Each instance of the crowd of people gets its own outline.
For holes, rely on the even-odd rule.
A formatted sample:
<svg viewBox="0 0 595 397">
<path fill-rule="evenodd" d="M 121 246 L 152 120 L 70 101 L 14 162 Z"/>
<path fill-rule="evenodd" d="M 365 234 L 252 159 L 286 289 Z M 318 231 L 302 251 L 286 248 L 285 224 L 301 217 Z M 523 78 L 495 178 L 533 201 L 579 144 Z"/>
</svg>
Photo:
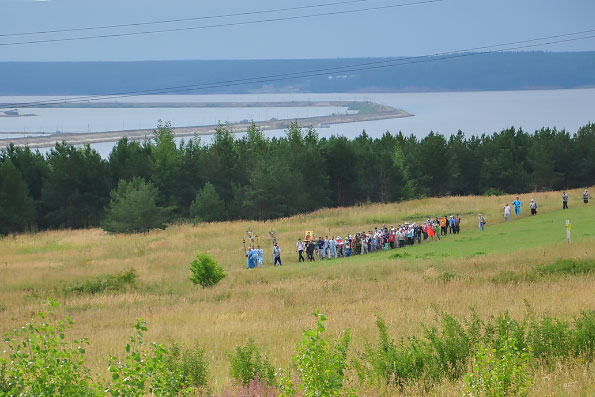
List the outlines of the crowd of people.
<svg viewBox="0 0 595 397">
<path fill-rule="evenodd" d="M 300 238 L 296 244 L 299 262 L 332 259 L 357 255 L 364 255 L 374 251 L 395 249 L 437 239 L 450 233 L 455 235 L 460 232 L 461 219 L 459 215 L 444 216 L 441 218 L 437 217 L 433 219 L 428 217 L 426 221 L 415 223 L 406 222 L 402 225 L 376 227 L 372 230 L 357 232 L 353 234 L 347 234 L 344 238 L 340 236 L 320 236 L 316 239 L 307 233 L 304 240 Z"/>
<path fill-rule="evenodd" d="M 331 235 L 321 236 L 316 239 L 311 232 L 306 232 L 303 241 L 300 237 L 296 244 L 296 251 L 298 255 L 298 262 L 312 261 L 364 255 L 378 250 L 389 250 L 439 239 L 448 234 L 456 234 L 460 233 L 461 217 L 457 214 L 456 216 L 428 217 L 425 221 L 413 223 L 406 222 L 401 225 L 393 226 L 383 225 L 367 231 L 357 232 L 353 234 L 346 234 L 345 237 Z M 247 248 L 246 252 L 247 268 L 254 268 L 262 266 L 264 253 L 261 246 Z M 273 247 L 273 260 L 274 266 L 281 266 L 281 248 L 275 240 Z"/>
<path fill-rule="evenodd" d="M 425 221 L 417 223 L 406 222 L 401 225 L 376 227 L 372 230 L 346 234 L 344 238 L 339 235 L 335 237 L 334 235 L 315 238 L 312 232 L 306 232 L 304 239 L 299 238 L 296 244 L 296 251 L 298 255 L 298 262 L 302 262 L 349 257 L 356 255 L 363 255 L 380 250 L 389 250 L 440 239 L 449 234 L 456 234 L 460 233 L 461 218 L 458 214 L 449 216 L 435 217 L 428 217 Z M 257 247 L 251 246 L 246 252 L 247 268 L 262 267 L 264 252 L 259 244 Z M 274 266 L 281 266 L 281 249 L 275 238 L 272 253 Z M 516 217 L 520 215 L 522 204 L 518 195 L 512 203 Z M 486 218 L 481 212 L 478 216 L 478 225 L 479 231 L 485 230 Z M 512 208 L 507 202 L 504 207 L 504 215 L 505 221 L 510 221 Z M 536 215 L 538 206 L 535 200 L 531 199 L 529 206 L 531 215 Z M 562 200 L 564 209 L 568 209 L 568 195 L 563 191 Z M 589 194 L 586 188 L 582 195 L 584 204 L 588 204 Z"/>
</svg>

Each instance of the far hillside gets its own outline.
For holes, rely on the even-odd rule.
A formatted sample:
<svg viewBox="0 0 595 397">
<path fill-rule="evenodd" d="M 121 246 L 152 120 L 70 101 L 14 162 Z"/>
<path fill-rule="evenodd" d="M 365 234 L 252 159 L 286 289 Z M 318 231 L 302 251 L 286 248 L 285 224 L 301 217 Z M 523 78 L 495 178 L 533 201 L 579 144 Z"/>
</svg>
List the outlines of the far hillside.
<svg viewBox="0 0 595 397">
<path fill-rule="evenodd" d="M 443 59 L 429 57 L 422 62 L 401 57 L 383 58 L 228 60 L 200 60 L 113 62 L 0 62 L 0 95 L 63 95 L 102 94 L 210 83 L 265 77 L 257 83 L 245 84 L 226 84 L 193 91 L 185 91 L 181 94 L 308 92 L 324 93 L 373 92 L 465 91 L 580 88 L 595 86 L 595 52 L 499 52 Z M 266 76 L 283 75 L 307 71 L 322 71 L 309 77 L 293 79 L 267 81 Z M 399 66 L 383 67 L 390 64 Z"/>
</svg>

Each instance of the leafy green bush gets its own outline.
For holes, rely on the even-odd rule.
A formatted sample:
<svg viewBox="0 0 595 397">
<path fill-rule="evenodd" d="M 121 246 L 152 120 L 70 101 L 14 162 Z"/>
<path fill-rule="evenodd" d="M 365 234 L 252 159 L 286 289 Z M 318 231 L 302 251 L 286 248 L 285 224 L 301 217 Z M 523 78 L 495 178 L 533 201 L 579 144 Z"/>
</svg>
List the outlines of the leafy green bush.
<svg viewBox="0 0 595 397">
<path fill-rule="evenodd" d="M 492 188 L 487 189 L 482 195 L 487 197 L 492 196 L 498 196 L 505 195 L 505 192 L 499 189 L 495 188 L 492 187 Z"/>
<path fill-rule="evenodd" d="M 471 373 L 466 375 L 467 391 L 471 396 L 486 396 L 490 397 L 513 396 L 527 396 L 532 383 L 529 352 L 519 347 L 515 338 L 511 337 L 504 340 L 498 349 L 485 346 L 478 347 L 473 359 L 473 368 Z"/>
<path fill-rule="evenodd" d="M 367 345 L 362 357 L 363 362 L 356 362 L 355 364 L 360 382 L 370 378 L 373 382 L 382 382 L 385 384 L 394 384 L 398 386 L 403 386 L 408 381 L 421 378 L 428 370 L 428 364 L 430 363 L 432 356 L 430 351 L 424 343 L 417 338 L 411 337 L 407 341 L 401 340 L 398 344 L 388 336 L 387 327 L 383 319 L 379 317 L 376 322 L 379 333 L 379 343 L 377 347 Z"/>
<path fill-rule="evenodd" d="M 89 369 L 85 366 L 84 353 L 89 340 L 85 338 L 78 340 L 66 341 L 65 332 L 74 323 L 70 318 L 56 319 L 52 310 L 58 306 L 57 302 L 48 300 L 49 312 L 39 312 L 35 318 L 25 326 L 5 334 L 4 342 L 8 345 L 7 358 L 0 357 L 0 391 L 2 395 L 49 396 L 61 395 L 66 396 L 90 396 L 98 394 L 97 388 L 93 385 Z"/>
<path fill-rule="evenodd" d="M 191 262 L 190 269 L 193 275 L 189 278 L 195 285 L 200 284 L 203 288 L 213 286 L 226 276 L 224 269 L 220 266 L 209 256 L 205 254 L 198 254 L 195 260 Z"/>
<path fill-rule="evenodd" d="M 459 279 L 461 277 L 457 274 L 452 272 L 448 272 L 448 271 L 442 273 L 436 277 L 437 280 L 443 282 L 443 283 L 447 283 L 453 280 Z"/>
<path fill-rule="evenodd" d="M 105 391 L 113 396 L 139 396 L 149 394 L 163 396 L 176 396 L 182 394 L 189 394 L 193 391 L 190 387 L 186 387 L 183 376 L 177 367 L 167 365 L 172 360 L 168 358 L 169 352 L 161 344 L 151 343 L 149 350 L 144 345 L 144 334 L 147 330 L 146 323 L 140 318 L 135 325 L 136 335 L 130 337 L 125 349 L 126 355 L 122 361 L 113 355 L 108 357 L 109 364 L 108 369 L 111 375 L 111 383 L 105 387 Z"/>
<path fill-rule="evenodd" d="M 254 343 L 254 339 L 250 338 L 246 346 L 242 347 L 240 346 L 236 347 L 235 354 L 229 354 L 228 357 L 230 361 L 230 376 L 237 382 L 245 386 L 252 380 L 260 380 L 270 385 L 274 385 L 275 371 L 269 362 L 267 357 L 261 354 L 258 348 Z"/>
<path fill-rule="evenodd" d="M 491 282 L 505 284 L 519 284 L 525 282 L 534 282 L 548 276 L 569 276 L 587 274 L 595 274 L 595 260 L 589 260 L 559 259 L 555 262 L 536 267 L 529 271 L 524 271 L 519 273 L 505 270 L 499 273 L 491 279 Z"/>
<path fill-rule="evenodd" d="M 574 331 L 571 336 L 571 345 L 573 353 L 575 357 L 582 357 L 589 362 L 595 360 L 595 309 L 587 312 L 582 312 L 580 316 L 574 320 Z"/>
<path fill-rule="evenodd" d="M 526 282 L 535 282 L 540 278 L 533 272 L 525 271 L 519 273 L 507 270 L 503 270 L 491 278 L 491 282 L 498 284 L 520 284 Z"/>
<path fill-rule="evenodd" d="M 347 368 L 347 353 L 350 340 L 350 332 L 345 332 L 335 343 L 326 340 L 324 322 L 328 318 L 317 310 L 314 314 L 318 319 L 316 328 L 310 328 L 304 331 L 303 340 L 296 348 L 297 353 L 294 357 L 294 363 L 296 367 L 298 380 L 295 381 L 285 377 L 280 386 L 284 395 L 290 396 L 299 393 L 305 397 L 316 396 L 327 396 L 346 395 L 350 391 L 343 389 L 344 374 Z"/>
<path fill-rule="evenodd" d="M 183 388 L 192 388 L 196 390 L 204 390 L 208 384 L 208 365 L 205 350 L 197 342 L 192 348 L 183 350 L 176 343 L 172 341 L 169 346 L 168 350 L 168 354 L 165 360 L 166 365 L 172 373 L 180 374 L 180 382 Z"/>
<path fill-rule="evenodd" d="M 96 294 L 108 291 L 113 292 L 118 291 L 122 291 L 129 287 L 133 286 L 138 275 L 135 269 L 129 269 L 129 270 L 117 273 L 113 275 L 106 275 L 98 277 L 92 280 L 89 280 L 80 285 L 78 284 L 65 288 L 65 293 L 90 294 Z"/>
<path fill-rule="evenodd" d="M 425 329 L 425 338 L 428 342 L 429 347 L 436 363 L 433 367 L 437 367 L 439 371 L 433 378 L 439 379 L 441 376 L 445 376 L 452 380 L 456 379 L 465 373 L 468 360 L 473 351 L 473 345 L 479 340 L 481 323 L 478 317 L 474 314 L 469 322 L 467 329 L 459 322 L 451 316 L 444 313 L 441 317 L 441 330 L 434 327 Z"/>
<path fill-rule="evenodd" d="M 560 259 L 553 263 L 544 265 L 536 268 L 536 272 L 541 275 L 577 275 L 582 274 L 595 273 L 595 260 L 582 260 L 564 259 Z"/>
<path fill-rule="evenodd" d="M 547 317 L 545 317 L 540 320 L 534 320 L 529 322 L 527 336 L 527 343 L 531 348 L 531 352 L 534 357 L 542 360 L 548 364 L 552 364 L 558 359 L 569 356 L 572 335 L 567 322 Z"/>
</svg>

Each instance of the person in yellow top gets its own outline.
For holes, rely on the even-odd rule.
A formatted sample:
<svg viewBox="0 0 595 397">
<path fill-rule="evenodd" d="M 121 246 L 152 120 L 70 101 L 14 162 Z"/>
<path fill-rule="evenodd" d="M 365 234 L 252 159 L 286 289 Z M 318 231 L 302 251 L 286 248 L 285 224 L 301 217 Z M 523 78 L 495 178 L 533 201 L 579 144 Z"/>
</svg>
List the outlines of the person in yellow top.
<svg viewBox="0 0 595 397">
<path fill-rule="evenodd" d="M 446 215 L 445 215 L 441 218 L 440 222 L 441 230 L 441 235 L 447 235 L 447 227 L 448 221 Z"/>
</svg>

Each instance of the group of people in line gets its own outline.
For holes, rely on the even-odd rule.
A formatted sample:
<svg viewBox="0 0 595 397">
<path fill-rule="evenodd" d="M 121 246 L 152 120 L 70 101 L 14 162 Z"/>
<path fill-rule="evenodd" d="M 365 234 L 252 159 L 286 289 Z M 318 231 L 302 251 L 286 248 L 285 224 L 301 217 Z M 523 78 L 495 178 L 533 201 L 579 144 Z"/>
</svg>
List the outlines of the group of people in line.
<svg viewBox="0 0 595 397">
<path fill-rule="evenodd" d="M 400 248 L 424 241 L 438 239 L 449 234 L 456 234 L 460 233 L 461 217 L 456 215 L 429 218 L 423 222 L 417 223 L 406 222 L 396 227 L 384 225 L 380 228 L 376 227 L 372 230 L 360 232 L 353 235 L 347 234 L 345 238 L 332 236 L 319 236 L 316 240 L 311 232 L 307 232 L 303 241 L 300 237 L 296 244 L 296 251 L 298 255 L 298 262 L 332 259 L 357 255 L 364 255 L 374 251 Z M 254 268 L 263 266 L 264 251 L 259 244 L 257 247 L 251 246 L 246 252 L 247 268 Z M 281 266 L 281 249 L 275 238 L 272 253 L 274 266 Z M 516 216 L 520 216 L 522 204 L 518 195 L 512 203 Z M 479 231 L 485 230 L 486 218 L 481 212 L 478 216 L 478 223 Z M 505 221 L 510 221 L 512 208 L 507 202 L 504 208 L 504 215 Z M 532 215 L 536 215 L 538 206 L 535 199 L 531 199 L 529 206 Z M 568 209 L 568 193 L 563 192 L 562 199 L 563 209 Z M 586 188 L 582 194 L 583 202 L 587 205 L 589 198 L 589 194 Z"/>
<path fill-rule="evenodd" d="M 311 232 L 307 232 L 304 239 L 299 238 L 296 244 L 296 251 L 298 255 L 298 262 L 312 261 L 367 254 L 374 251 L 400 248 L 410 245 L 419 244 L 425 241 L 437 240 L 448 234 L 456 234 L 460 233 L 461 217 L 457 215 L 445 216 L 432 218 L 428 217 L 426 221 L 418 223 L 405 223 L 396 227 L 384 225 L 380 228 L 376 227 L 372 230 L 349 234 L 344 239 L 340 236 L 326 236 L 315 239 Z M 259 244 L 255 247 L 249 247 L 246 253 L 247 269 L 262 267 L 264 252 Z M 281 266 L 281 249 L 275 240 L 273 247 L 273 258 L 274 266 Z"/>
<path fill-rule="evenodd" d="M 522 204 L 518 195 L 515 200 L 511 203 L 514 207 L 516 216 L 519 216 L 521 212 L 521 208 Z M 504 207 L 504 215 L 505 221 L 510 221 L 511 217 L 511 207 L 507 202 Z M 565 210 L 569 208 L 568 205 L 569 195 L 563 190 L 562 199 L 562 209 Z M 536 201 L 532 198 L 529 207 L 532 215 L 536 215 L 538 206 Z M 481 214 L 479 214 L 479 229 L 480 231 L 484 230 L 485 226 L 485 217 Z M 582 194 L 584 204 L 588 204 L 589 198 L 589 193 L 586 188 Z"/>
<path fill-rule="evenodd" d="M 264 251 L 259 244 L 255 247 L 251 246 L 246 250 L 245 255 L 247 259 L 247 269 L 262 267 L 264 260 Z M 281 257 L 281 249 L 275 239 L 273 246 L 272 253 L 274 266 L 282 266 Z"/>
<path fill-rule="evenodd" d="M 340 236 L 319 236 L 317 240 L 311 233 L 307 232 L 304 239 L 299 238 L 296 244 L 296 251 L 298 255 L 298 262 L 334 259 L 341 257 L 350 257 L 354 255 L 364 255 L 374 251 L 400 248 L 410 245 L 419 244 L 424 241 L 439 240 L 441 236 L 445 236 L 450 233 L 455 234 L 460 233 L 461 216 L 455 215 L 431 218 L 419 223 L 405 223 L 396 227 L 384 225 L 380 228 L 376 227 L 372 230 L 348 234 L 344 238 Z"/>
</svg>

